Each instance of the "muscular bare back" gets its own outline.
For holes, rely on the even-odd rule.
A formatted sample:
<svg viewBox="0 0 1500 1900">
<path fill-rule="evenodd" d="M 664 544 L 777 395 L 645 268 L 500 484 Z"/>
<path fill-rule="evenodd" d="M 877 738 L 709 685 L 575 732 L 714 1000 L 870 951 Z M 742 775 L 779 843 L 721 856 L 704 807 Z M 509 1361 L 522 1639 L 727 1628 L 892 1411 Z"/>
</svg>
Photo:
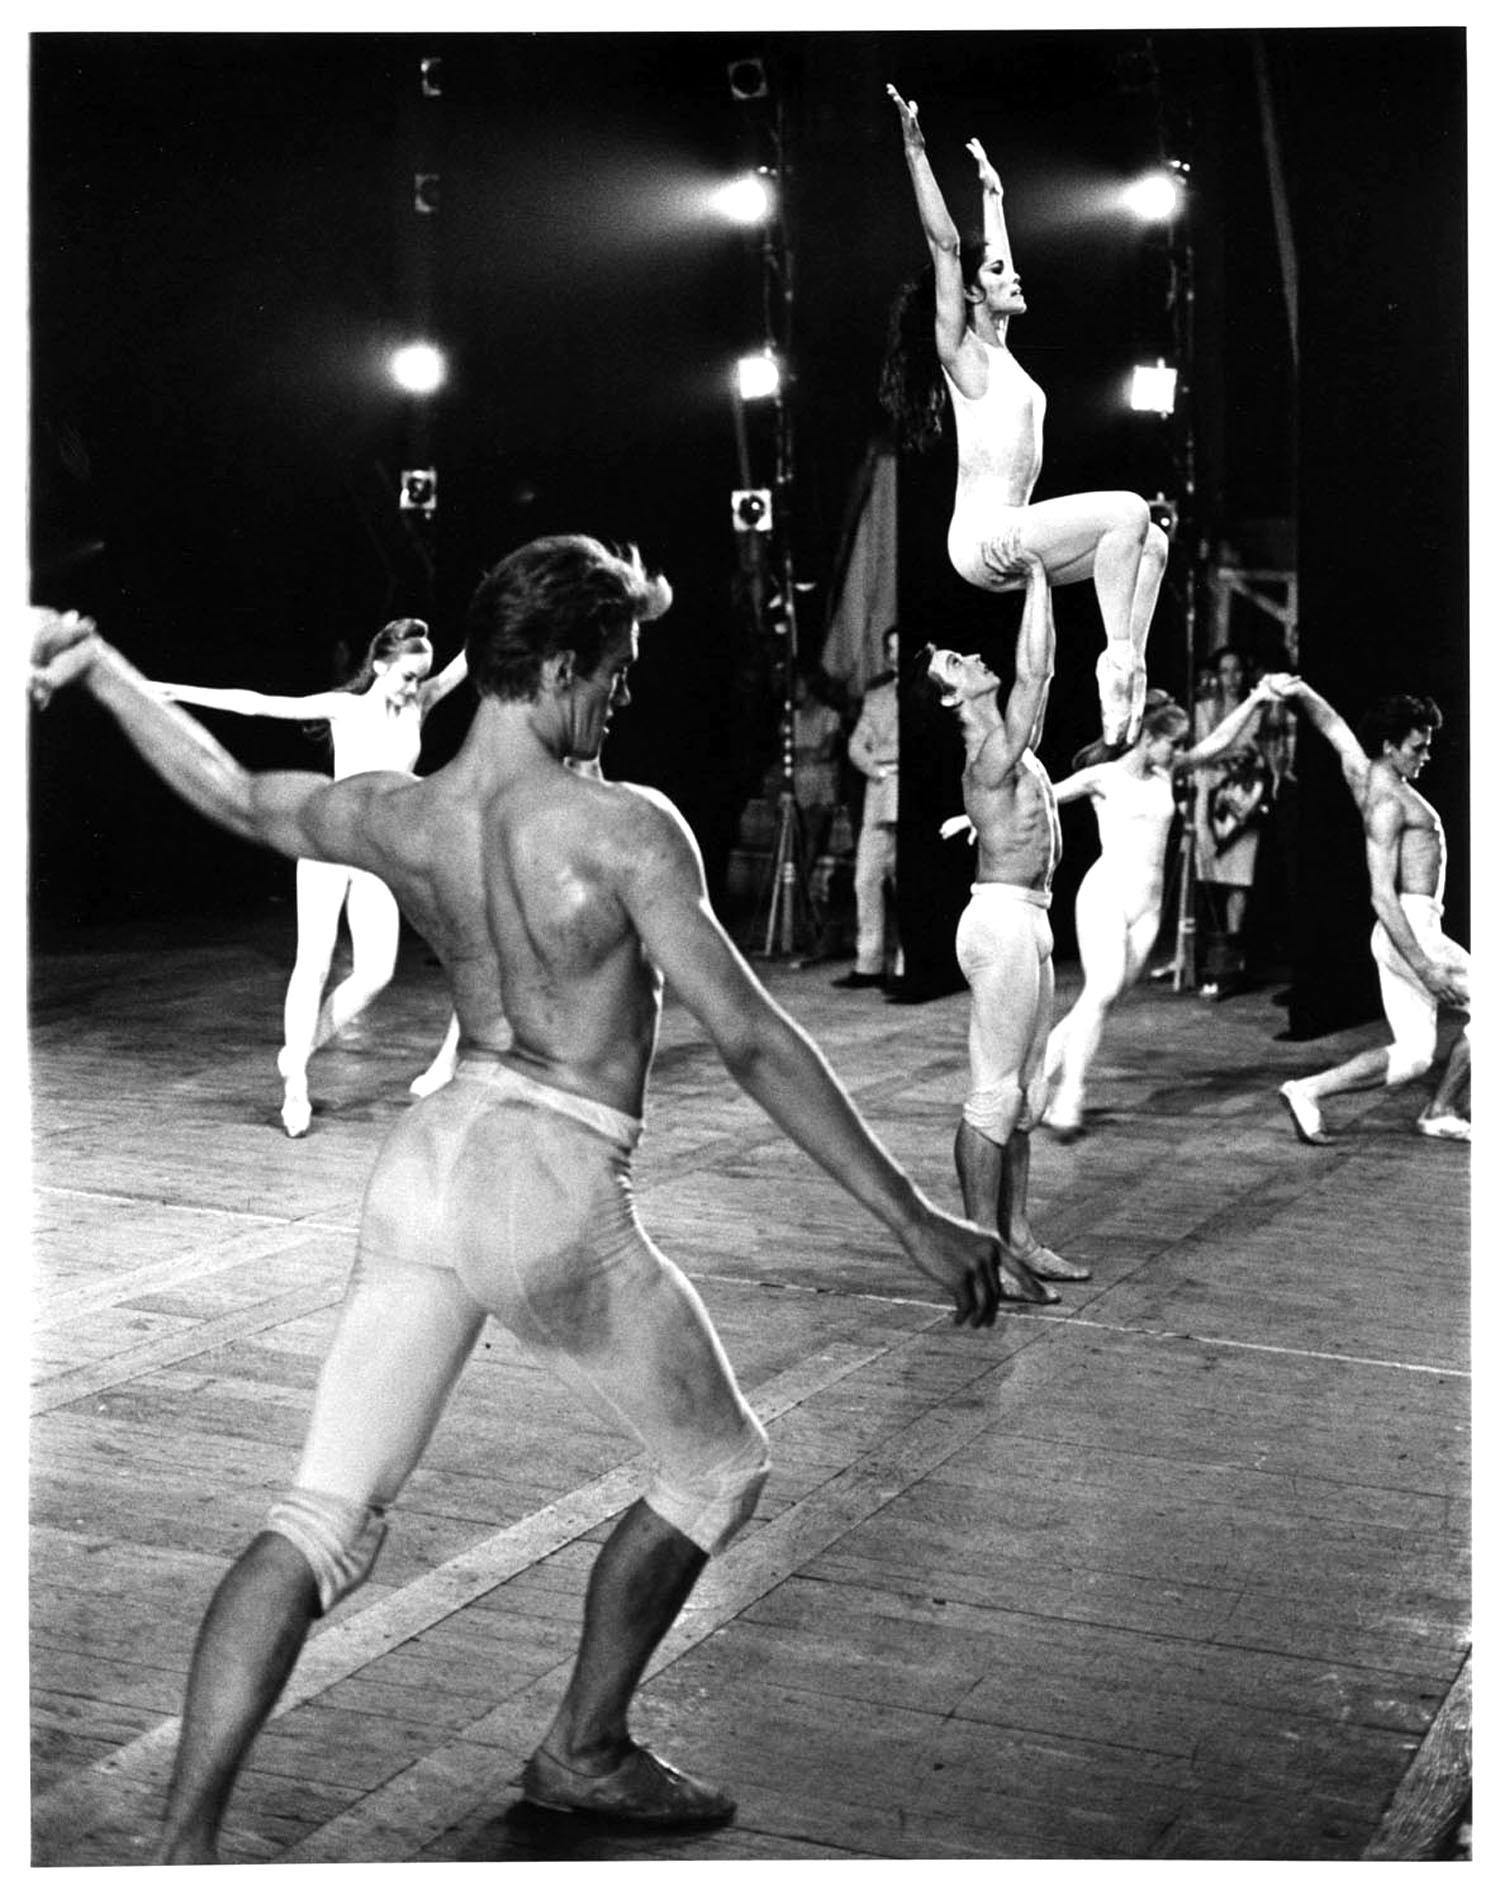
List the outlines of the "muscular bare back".
<svg viewBox="0 0 1500 1900">
<path fill-rule="evenodd" d="M 662 980 L 643 947 L 631 909 L 651 858 L 692 856 L 680 822 L 652 791 L 580 776 L 519 737 L 509 751 L 474 747 L 431 778 L 394 785 L 384 774 L 366 781 L 363 863 L 385 880 L 449 973 L 464 1045 L 501 1051 L 505 1062 L 551 1084 L 639 1116 L 659 1021 Z"/>
</svg>

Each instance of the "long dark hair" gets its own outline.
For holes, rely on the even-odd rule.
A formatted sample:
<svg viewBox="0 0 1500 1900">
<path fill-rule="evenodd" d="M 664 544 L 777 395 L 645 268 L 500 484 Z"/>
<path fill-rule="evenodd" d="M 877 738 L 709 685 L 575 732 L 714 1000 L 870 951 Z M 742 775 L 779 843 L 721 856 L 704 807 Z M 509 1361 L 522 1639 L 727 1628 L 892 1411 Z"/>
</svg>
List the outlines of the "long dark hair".
<svg viewBox="0 0 1500 1900">
<path fill-rule="evenodd" d="M 923 452 L 933 447 L 943 434 L 948 397 L 936 349 L 935 329 L 936 307 L 935 270 L 931 261 L 898 291 L 890 311 L 885 354 L 878 389 L 879 403 L 893 421 L 899 448 Z M 982 242 L 964 239 L 960 246 L 960 264 L 965 289 L 975 281 L 986 250 Z"/>
</svg>

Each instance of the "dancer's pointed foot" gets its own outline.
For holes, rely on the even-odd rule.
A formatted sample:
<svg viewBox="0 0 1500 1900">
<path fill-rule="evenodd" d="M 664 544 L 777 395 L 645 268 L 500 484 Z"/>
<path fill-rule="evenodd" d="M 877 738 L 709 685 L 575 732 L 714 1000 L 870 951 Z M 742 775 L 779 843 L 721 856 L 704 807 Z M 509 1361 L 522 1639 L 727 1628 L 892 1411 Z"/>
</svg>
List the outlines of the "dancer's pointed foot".
<svg viewBox="0 0 1500 1900">
<path fill-rule="evenodd" d="M 312 1114 L 305 1069 L 297 1063 L 290 1050 L 284 1045 L 278 1053 L 277 1067 L 285 1085 L 281 1119 L 287 1136 L 295 1138 L 304 1135 L 309 1128 Z"/>
<path fill-rule="evenodd" d="M 1332 1139 L 1326 1132 L 1316 1102 L 1298 1082 L 1288 1081 L 1281 1086 L 1279 1092 L 1286 1106 L 1299 1140 L 1309 1145 L 1329 1145 Z"/>
<path fill-rule="evenodd" d="M 409 1093 L 418 1098 L 424 1098 L 440 1089 L 452 1080 L 456 1065 L 449 1061 L 437 1060 L 409 1084 Z"/>
<path fill-rule="evenodd" d="M 1138 677 L 1140 705 L 1144 705 L 1145 673 L 1132 660 L 1121 663 L 1112 648 L 1107 647 L 1095 664 L 1100 700 L 1102 738 L 1107 745 L 1123 744 L 1133 737 L 1132 723 L 1138 731 L 1140 714 L 1136 704 Z"/>
<path fill-rule="evenodd" d="M 1435 1115 L 1429 1113 L 1417 1118 L 1416 1128 L 1424 1136 L 1467 1143 L 1471 1141 L 1471 1125 L 1468 1119 L 1453 1113 L 1440 1113 Z"/>
</svg>

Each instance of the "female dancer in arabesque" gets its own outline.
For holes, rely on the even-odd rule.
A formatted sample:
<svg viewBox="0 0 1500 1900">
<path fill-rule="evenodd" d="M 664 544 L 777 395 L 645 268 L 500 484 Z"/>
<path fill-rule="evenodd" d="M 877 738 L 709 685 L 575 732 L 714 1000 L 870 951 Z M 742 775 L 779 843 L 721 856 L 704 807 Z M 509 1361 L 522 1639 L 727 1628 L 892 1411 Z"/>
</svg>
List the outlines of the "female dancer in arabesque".
<svg viewBox="0 0 1500 1900">
<path fill-rule="evenodd" d="M 394 972 L 399 941 L 399 910 L 387 885 L 365 871 L 299 859 L 296 868 L 297 950 L 284 1004 L 284 1042 L 277 1059 L 285 1090 L 280 1119 L 289 1137 L 305 1135 L 312 1119 L 307 1073 L 310 1056 L 355 1017 L 388 985 Z M 388 623 L 373 638 L 360 671 L 344 687 L 309 695 L 278 695 L 237 688 L 217 688 L 158 683 L 158 689 L 172 701 L 239 714 L 329 724 L 336 780 L 371 771 L 412 771 L 419 756 L 423 723 L 432 709 L 467 677 L 463 652 L 432 678 L 433 650 L 425 621 L 405 617 Z M 414 1093 L 427 1094 L 450 1078 L 456 1059 L 457 1025 L 454 1019 L 433 1065 L 411 1085 Z M 352 971 L 324 1000 L 323 994 L 336 944 L 340 916 L 346 909 L 352 950 Z"/>
<path fill-rule="evenodd" d="M 1146 692 L 1145 645 L 1167 558 L 1167 541 L 1139 494 L 1108 490 L 1031 502 L 1042 459 L 1043 392 L 1015 360 L 1007 345 L 1008 321 L 1026 310 L 1006 231 L 1002 183 L 977 140 L 969 140 L 983 192 L 984 245 L 963 244 L 931 170 L 915 106 L 887 87 L 901 117 L 906 161 L 932 262 L 897 298 L 881 385 L 881 401 L 896 422 L 902 447 L 926 448 L 940 435 L 948 403 L 954 411 L 958 448 L 957 494 L 947 542 L 951 561 L 962 578 L 989 592 L 1013 591 L 1021 584 L 998 563 L 998 550 L 1018 528 L 1021 547 L 1041 557 L 1050 586 L 1093 580 L 1107 641 L 1097 665 L 1103 738 L 1111 744 L 1135 739 Z"/>
<path fill-rule="evenodd" d="M 1084 980 L 1081 995 L 1050 1033 L 1044 1067 L 1053 1089 L 1042 1121 L 1064 1140 L 1082 1133 L 1084 1086 L 1099 1045 L 1107 1012 L 1138 978 L 1160 931 L 1166 845 L 1175 806 L 1174 779 L 1230 751 L 1261 706 L 1276 698 L 1291 675 L 1268 675 L 1217 727 L 1190 750 L 1183 750 L 1189 715 L 1164 694 L 1148 699 L 1137 740 L 1119 757 L 1095 758 L 1053 786 L 1058 805 L 1088 796 L 1094 802 L 1101 852 L 1085 874 L 1076 897 L 1075 920 Z M 1085 759 L 1106 749 L 1091 747 L 1078 756 Z"/>
</svg>

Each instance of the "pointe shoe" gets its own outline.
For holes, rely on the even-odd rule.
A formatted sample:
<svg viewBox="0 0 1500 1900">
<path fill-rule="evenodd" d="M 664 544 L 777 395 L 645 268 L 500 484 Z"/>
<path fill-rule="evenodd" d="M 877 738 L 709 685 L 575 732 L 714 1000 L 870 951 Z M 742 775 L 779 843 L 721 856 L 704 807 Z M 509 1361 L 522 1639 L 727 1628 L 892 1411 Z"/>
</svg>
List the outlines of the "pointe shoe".
<svg viewBox="0 0 1500 1900">
<path fill-rule="evenodd" d="M 312 1114 L 310 1101 L 305 1086 L 298 1088 L 289 1084 L 281 1108 L 281 1121 L 288 1137 L 297 1138 L 306 1134 L 309 1128 Z"/>
<path fill-rule="evenodd" d="M 537 1807 L 603 1816 L 618 1821 L 654 1827 L 717 1827 L 733 1819 L 737 1804 L 726 1792 L 679 1770 L 648 1749 L 634 1744 L 618 1768 L 600 1777 L 585 1776 L 569 1768 L 540 1748 L 527 1763 L 521 1780 L 524 1798 Z"/>
<path fill-rule="evenodd" d="M 434 1064 L 411 1082 L 409 1086 L 409 1093 L 420 1099 L 430 1095 L 446 1085 L 453 1078 L 454 1066 L 450 1064 L 438 1065 Z"/>
<path fill-rule="evenodd" d="M 1124 743 L 1129 735 L 1133 713 L 1138 728 L 1139 715 L 1135 714 L 1136 680 L 1140 677 L 1142 705 L 1144 698 L 1144 674 L 1133 665 L 1125 667 L 1118 665 L 1111 651 L 1107 648 L 1095 665 L 1100 698 L 1102 738 L 1107 745 Z"/>
<path fill-rule="evenodd" d="M 1309 1145 L 1330 1145 L 1331 1138 L 1324 1129 L 1321 1114 L 1316 1103 L 1296 1081 L 1288 1081 L 1281 1086 L 1279 1093 L 1286 1106 L 1299 1140 Z"/>
</svg>

